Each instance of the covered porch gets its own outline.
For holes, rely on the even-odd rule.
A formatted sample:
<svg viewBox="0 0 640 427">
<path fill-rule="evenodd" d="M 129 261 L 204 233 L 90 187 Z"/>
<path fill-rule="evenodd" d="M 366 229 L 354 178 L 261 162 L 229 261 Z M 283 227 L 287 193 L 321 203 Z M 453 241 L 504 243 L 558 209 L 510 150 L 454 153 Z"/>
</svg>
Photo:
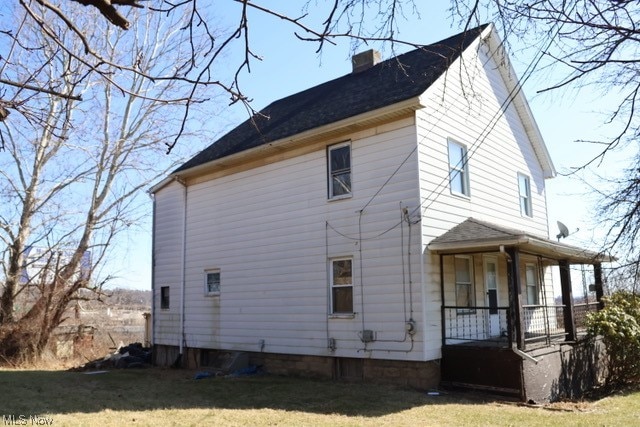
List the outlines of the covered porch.
<svg viewBox="0 0 640 427">
<path fill-rule="evenodd" d="M 428 249 L 439 256 L 440 266 L 442 346 L 442 381 L 447 384 L 492 390 L 528 400 L 548 400 L 577 393 L 567 389 L 574 389 L 571 367 L 561 365 L 577 347 L 584 354 L 585 322 L 587 313 L 600 309 L 603 294 L 602 263 L 612 260 L 607 256 L 515 230 L 470 218 L 429 243 Z M 537 384 L 540 378 L 544 378 L 543 384 Z"/>
</svg>

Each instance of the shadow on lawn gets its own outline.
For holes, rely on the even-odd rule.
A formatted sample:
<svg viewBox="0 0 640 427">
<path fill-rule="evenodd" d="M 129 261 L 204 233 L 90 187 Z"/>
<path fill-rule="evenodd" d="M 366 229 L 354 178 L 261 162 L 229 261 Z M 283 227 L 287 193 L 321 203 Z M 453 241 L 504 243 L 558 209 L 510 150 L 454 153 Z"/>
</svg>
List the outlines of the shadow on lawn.
<svg viewBox="0 0 640 427">
<path fill-rule="evenodd" d="M 0 407 L 0 415 L 35 414 L 93 413 L 107 409 L 115 411 L 140 411 L 160 409 L 204 409 L 208 408 L 241 409 L 267 409 L 352 416 L 377 417 L 398 412 L 422 405 L 459 403 L 478 404 L 486 403 L 469 395 L 469 399 L 450 395 L 430 396 L 425 392 L 390 386 L 334 382 L 264 375 L 236 378 L 210 378 L 194 380 L 195 372 L 184 370 L 166 370 L 153 368 L 138 370 L 117 370 L 93 375 L 82 372 L 50 371 L 0 371 L 0 389 L 5 391 Z"/>
</svg>

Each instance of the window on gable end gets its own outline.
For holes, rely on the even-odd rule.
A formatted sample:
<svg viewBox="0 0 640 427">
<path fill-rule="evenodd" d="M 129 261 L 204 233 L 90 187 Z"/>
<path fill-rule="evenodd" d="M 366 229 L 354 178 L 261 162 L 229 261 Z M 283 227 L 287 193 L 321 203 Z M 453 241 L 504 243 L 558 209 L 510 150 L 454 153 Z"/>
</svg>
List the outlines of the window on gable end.
<svg viewBox="0 0 640 427">
<path fill-rule="evenodd" d="M 531 189 L 530 184 L 530 180 L 528 176 L 518 173 L 519 202 L 520 206 L 520 211 L 522 216 L 532 217 Z"/>
<path fill-rule="evenodd" d="M 469 183 L 469 175 L 467 150 L 465 146 L 452 140 L 448 140 L 449 173 L 450 189 L 452 193 L 466 196 L 470 196 Z"/>
<path fill-rule="evenodd" d="M 328 181 L 329 199 L 345 198 L 351 195 L 352 188 L 351 185 L 351 147 L 349 143 L 343 143 L 328 147 L 327 156 L 328 154 Z"/>
</svg>

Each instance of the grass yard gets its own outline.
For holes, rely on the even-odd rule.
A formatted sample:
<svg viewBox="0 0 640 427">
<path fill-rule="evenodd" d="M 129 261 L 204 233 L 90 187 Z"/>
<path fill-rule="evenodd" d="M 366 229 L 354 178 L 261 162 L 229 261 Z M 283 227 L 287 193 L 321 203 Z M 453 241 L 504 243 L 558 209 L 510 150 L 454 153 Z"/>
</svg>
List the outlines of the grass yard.
<svg viewBox="0 0 640 427">
<path fill-rule="evenodd" d="M 240 378 L 210 378 L 194 380 L 195 371 L 177 370 L 143 369 L 139 370 L 120 370 L 90 375 L 82 372 L 19 370 L 0 370 L 0 425 L 42 425 L 69 426 L 173 425 L 330 426 L 473 426 L 486 425 L 551 426 L 598 425 L 623 426 L 640 425 L 640 392 L 622 394 L 591 402 L 566 403 L 537 407 L 524 406 L 469 394 L 449 394 L 429 397 L 425 392 L 386 386 L 329 382 L 264 375 Z"/>
</svg>

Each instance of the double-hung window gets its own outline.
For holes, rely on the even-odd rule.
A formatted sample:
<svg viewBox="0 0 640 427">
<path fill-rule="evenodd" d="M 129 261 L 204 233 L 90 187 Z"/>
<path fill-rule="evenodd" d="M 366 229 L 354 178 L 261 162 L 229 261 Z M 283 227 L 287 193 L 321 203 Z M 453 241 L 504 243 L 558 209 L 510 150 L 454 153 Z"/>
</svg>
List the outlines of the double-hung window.
<svg viewBox="0 0 640 427">
<path fill-rule="evenodd" d="M 328 185 L 329 199 L 343 198 L 350 196 L 352 191 L 351 182 L 351 148 L 350 143 L 343 143 L 328 147 L 327 156 L 328 154 Z"/>
<path fill-rule="evenodd" d="M 466 196 L 470 196 L 469 183 L 469 176 L 467 150 L 465 146 L 452 140 L 448 140 L 449 173 L 450 189 L 452 193 Z"/>
<path fill-rule="evenodd" d="M 530 180 L 528 176 L 518 173 L 519 202 L 521 215 L 531 217 L 532 215 L 531 192 L 530 184 Z"/>
<path fill-rule="evenodd" d="M 525 273 L 526 295 L 526 300 L 528 305 L 539 305 L 539 296 L 537 280 L 537 273 L 535 264 L 525 264 Z"/>
<path fill-rule="evenodd" d="M 219 295 L 220 291 L 221 278 L 220 273 L 220 269 L 212 269 L 208 270 L 205 270 L 205 295 Z"/>
<path fill-rule="evenodd" d="M 331 314 L 353 314 L 353 263 L 351 258 L 341 258 L 339 259 L 331 259 L 330 265 Z"/>
<path fill-rule="evenodd" d="M 467 256 L 455 256 L 454 261 L 455 266 L 456 304 L 458 313 L 468 313 L 473 311 L 472 307 L 475 307 L 475 300 L 472 277 L 473 277 L 472 258 Z"/>
</svg>

